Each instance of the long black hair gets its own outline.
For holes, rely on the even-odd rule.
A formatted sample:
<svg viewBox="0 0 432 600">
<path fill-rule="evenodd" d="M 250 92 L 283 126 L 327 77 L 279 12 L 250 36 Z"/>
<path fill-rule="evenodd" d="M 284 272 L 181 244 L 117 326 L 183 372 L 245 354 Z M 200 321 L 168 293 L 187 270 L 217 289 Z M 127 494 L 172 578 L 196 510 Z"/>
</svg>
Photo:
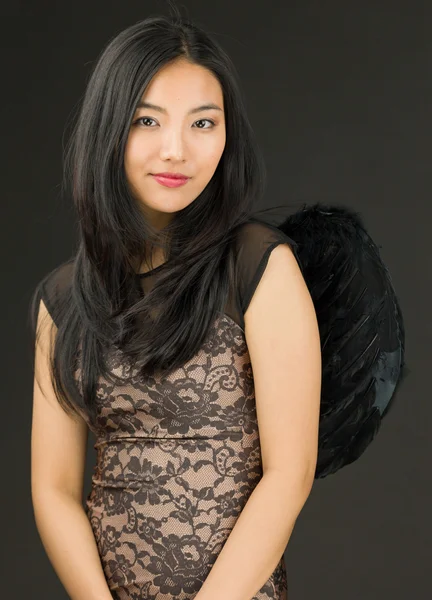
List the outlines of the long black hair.
<svg viewBox="0 0 432 600">
<path fill-rule="evenodd" d="M 111 40 L 101 54 L 92 70 L 66 153 L 63 186 L 70 186 L 78 221 L 78 246 L 74 257 L 70 291 L 63 296 L 62 314 L 52 348 L 51 363 L 52 382 L 60 403 L 67 412 L 81 410 L 94 422 L 96 417 L 95 391 L 99 376 L 109 377 L 106 349 L 117 348 L 133 365 L 138 360 L 143 375 L 158 372 L 162 377 L 182 365 L 198 351 L 217 313 L 223 309 L 230 287 L 235 282 L 236 229 L 262 211 L 252 212 L 253 206 L 263 195 L 265 183 L 265 165 L 246 114 L 234 65 L 223 49 L 200 27 L 181 16 L 174 5 L 172 16 L 151 16 L 127 28 Z M 159 232 L 146 220 L 129 190 L 124 167 L 124 151 L 136 105 L 152 79 L 163 66 L 179 58 L 203 66 L 216 76 L 223 90 L 226 130 L 226 144 L 216 171 L 206 187 L 194 201 L 174 215 L 170 223 Z M 144 295 L 134 265 L 151 262 L 150 248 L 163 246 L 167 259 L 159 271 L 158 282 Z M 38 338 L 36 328 L 42 290 L 38 284 L 31 300 L 33 347 Z M 75 375 L 78 355 L 80 359 L 80 384 L 77 389 Z"/>
</svg>

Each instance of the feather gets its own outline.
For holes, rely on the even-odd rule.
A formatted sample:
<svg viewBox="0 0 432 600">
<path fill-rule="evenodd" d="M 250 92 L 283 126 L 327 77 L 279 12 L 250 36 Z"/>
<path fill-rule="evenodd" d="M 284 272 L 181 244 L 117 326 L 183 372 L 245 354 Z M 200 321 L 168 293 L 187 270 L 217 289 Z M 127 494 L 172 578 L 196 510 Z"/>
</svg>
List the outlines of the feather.
<svg viewBox="0 0 432 600">
<path fill-rule="evenodd" d="M 363 453 L 377 434 L 383 418 L 394 404 L 397 391 L 409 372 L 405 362 L 405 331 L 403 317 L 390 274 L 380 256 L 379 249 L 367 231 L 359 214 L 346 207 L 318 204 L 305 206 L 276 227 L 296 242 L 298 259 L 315 307 L 319 327 L 322 353 L 322 383 L 317 467 L 315 478 L 322 478 L 357 460 Z"/>
</svg>

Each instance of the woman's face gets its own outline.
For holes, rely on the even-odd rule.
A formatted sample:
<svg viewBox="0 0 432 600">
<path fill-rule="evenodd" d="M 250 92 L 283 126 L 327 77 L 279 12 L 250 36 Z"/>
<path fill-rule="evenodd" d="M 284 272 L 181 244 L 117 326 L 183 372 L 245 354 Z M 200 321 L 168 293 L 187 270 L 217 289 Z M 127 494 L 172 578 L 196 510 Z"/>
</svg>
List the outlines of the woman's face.
<svg viewBox="0 0 432 600">
<path fill-rule="evenodd" d="M 189 63 L 183 59 L 178 60 L 164 67 L 155 75 L 141 99 L 141 104 L 145 102 L 154 105 L 153 107 L 137 107 L 131 125 L 125 152 L 125 170 L 129 185 L 134 196 L 139 202 L 146 216 L 156 228 L 161 229 L 170 222 L 173 213 L 181 210 L 194 201 L 207 185 L 216 170 L 225 146 L 226 134 L 222 89 L 216 77 L 208 70 L 198 65 Z M 152 175 L 164 172 L 180 173 L 189 177 L 186 183 L 178 187 L 167 187 L 158 182 Z M 215 108 L 202 108 L 211 104 Z"/>
</svg>

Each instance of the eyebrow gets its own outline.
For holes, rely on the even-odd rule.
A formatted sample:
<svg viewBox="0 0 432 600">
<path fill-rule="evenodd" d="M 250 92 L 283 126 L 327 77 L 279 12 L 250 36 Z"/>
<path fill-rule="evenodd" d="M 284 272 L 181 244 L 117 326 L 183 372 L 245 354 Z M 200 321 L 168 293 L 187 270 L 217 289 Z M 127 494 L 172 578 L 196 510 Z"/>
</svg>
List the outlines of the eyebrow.
<svg viewBox="0 0 432 600">
<path fill-rule="evenodd" d="M 223 112 L 221 108 L 217 105 L 212 103 L 208 103 L 197 107 L 190 110 L 187 114 L 193 114 L 207 110 L 218 110 Z M 136 109 L 142 108 L 146 108 L 158 111 L 164 114 L 168 114 L 166 109 L 148 102 L 141 101 L 137 105 Z"/>
</svg>

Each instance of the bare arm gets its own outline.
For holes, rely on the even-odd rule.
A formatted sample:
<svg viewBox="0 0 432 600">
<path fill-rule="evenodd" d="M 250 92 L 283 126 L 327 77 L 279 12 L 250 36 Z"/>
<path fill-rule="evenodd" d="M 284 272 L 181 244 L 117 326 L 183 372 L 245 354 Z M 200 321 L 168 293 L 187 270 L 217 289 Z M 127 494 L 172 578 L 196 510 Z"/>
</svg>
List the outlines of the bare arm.
<svg viewBox="0 0 432 600">
<path fill-rule="evenodd" d="M 41 334 L 35 349 L 35 370 L 31 440 L 31 489 L 36 525 L 46 552 L 58 576 L 72 600 L 112 600 L 112 596 L 105 578 L 93 532 L 82 503 L 83 480 L 88 432 L 87 425 L 83 419 L 70 417 L 59 404 L 51 384 L 48 366 L 48 357 L 52 341 L 51 334 L 52 320 L 42 300 L 39 308 L 38 325 L 41 329 Z"/>
<path fill-rule="evenodd" d="M 246 335 L 253 371 L 263 470 L 263 476 L 248 499 L 209 574 L 195 600 L 248 600 L 254 596 L 269 578 L 284 553 L 299 514 L 309 495 L 313 485 L 317 459 L 321 377 L 321 357 L 319 331 L 313 303 L 292 251 L 284 244 L 273 249 L 266 269 L 245 315 Z"/>
</svg>

